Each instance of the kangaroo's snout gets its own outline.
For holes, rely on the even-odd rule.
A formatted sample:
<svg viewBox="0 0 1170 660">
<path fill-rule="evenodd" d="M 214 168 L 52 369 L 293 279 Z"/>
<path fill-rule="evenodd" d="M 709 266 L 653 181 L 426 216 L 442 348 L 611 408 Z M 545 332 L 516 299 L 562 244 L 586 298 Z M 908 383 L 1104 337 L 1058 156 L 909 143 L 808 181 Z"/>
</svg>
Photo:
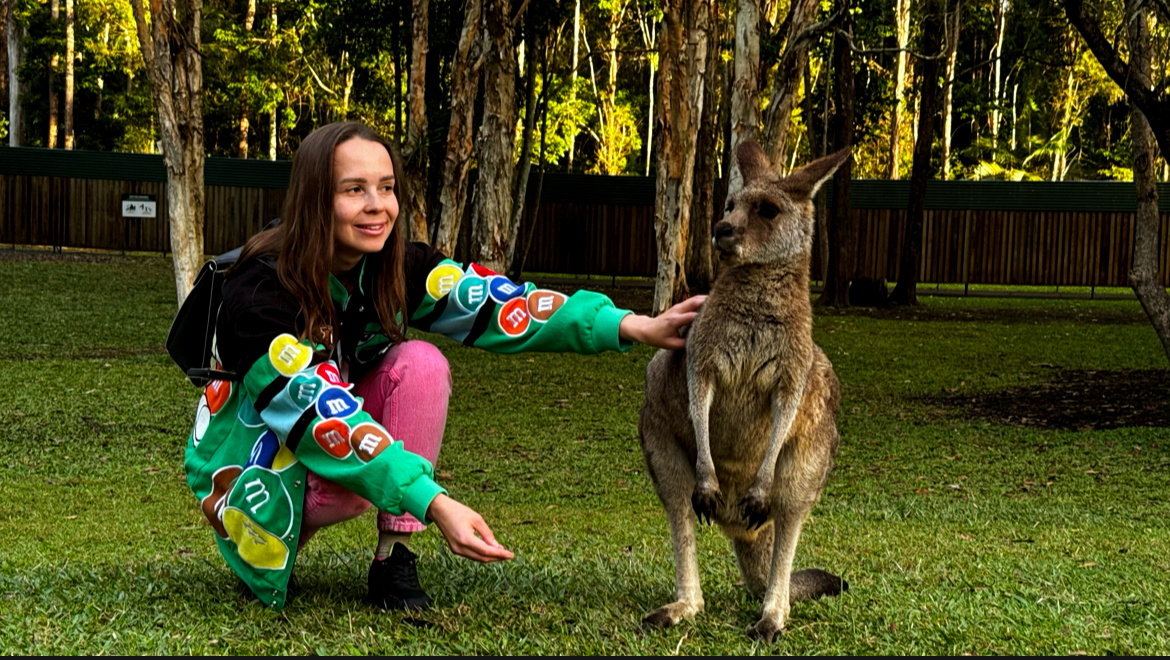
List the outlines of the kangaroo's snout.
<svg viewBox="0 0 1170 660">
<path fill-rule="evenodd" d="M 713 243 L 719 251 L 725 254 L 732 253 L 738 244 L 737 233 L 734 226 L 730 223 L 724 220 L 716 224 L 713 230 Z"/>
</svg>

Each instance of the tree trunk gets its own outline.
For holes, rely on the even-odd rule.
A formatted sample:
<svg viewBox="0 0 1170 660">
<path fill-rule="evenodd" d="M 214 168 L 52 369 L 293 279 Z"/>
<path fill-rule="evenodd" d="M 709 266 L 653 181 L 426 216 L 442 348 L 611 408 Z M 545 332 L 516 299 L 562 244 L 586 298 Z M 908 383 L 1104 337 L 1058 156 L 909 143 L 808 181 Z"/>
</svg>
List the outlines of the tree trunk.
<svg viewBox="0 0 1170 660">
<path fill-rule="evenodd" d="M 25 141 L 23 117 L 19 101 L 21 95 L 27 92 L 27 85 L 17 76 L 24 57 L 24 28 L 16 23 L 15 8 L 16 0 L 8 0 L 5 18 L 5 25 L 7 40 L 7 80 L 8 102 L 8 138 L 9 146 L 23 146 Z"/>
<path fill-rule="evenodd" d="M 848 289 L 855 267 L 856 235 L 850 215 L 850 188 L 853 159 L 848 159 L 837 170 L 834 176 L 834 189 L 829 226 L 829 256 L 827 273 L 823 291 L 817 304 L 843 307 L 848 306 Z M 832 119 L 833 151 L 852 147 L 854 128 L 854 94 L 855 84 L 851 51 L 852 19 L 846 18 L 846 24 L 843 28 L 850 37 L 839 33 L 833 38 L 834 102 L 836 109 Z"/>
<path fill-rule="evenodd" d="M 961 19 L 961 0 L 955 0 L 953 15 L 946 20 L 946 33 L 947 37 L 945 81 L 943 104 L 942 167 L 942 177 L 945 181 L 950 178 L 950 156 L 952 143 L 953 121 L 953 94 L 954 90 L 958 43 L 960 35 Z M 1015 129 L 1015 121 L 1013 117 L 1013 136 Z M 1015 148 L 1013 137 L 1013 148 Z"/>
<path fill-rule="evenodd" d="M 996 34 L 996 42 L 993 59 L 994 63 L 994 85 L 993 90 L 991 127 L 992 131 L 992 145 L 991 162 L 995 161 L 997 157 L 1001 113 L 1000 111 L 1002 91 L 1002 55 L 1003 43 L 1006 31 L 1006 22 L 1007 0 L 994 0 L 993 10 Z"/>
<path fill-rule="evenodd" d="M 50 64 L 47 77 L 48 84 L 47 97 L 49 108 L 49 120 L 47 148 L 58 148 L 58 112 L 59 102 L 53 84 L 53 79 L 59 64 L 59 55 L 54 47 L 50 60 Z M 59 20 L 59 0 L 51 0 L 51 19 L 54 24 Z"/>
<path fill-rule="evenodd" d="M 525 118 L 519 164 L 519 171 L 512 203 L 512 212 L 505 264 L 510 269 L 515 262 L 515 257 L 523 217 L 524 219 L 528 183 L 531 170 L 531 159 L 537 109 L 535 92 L 536 70 L 543 57 L 543 49 L 534 44 L 525 66 Z M 525 34 L 533 35 L 531 20 Z"/>
<path fill-rule="evenodd" d="M 158 129 L 167 173 L 167 214 L 177 296 L 180 304 L 185 300 L 203 260 L 204 184 L 203 171 L 205 154 L 203 132 L 201 55 L 196 49 L 200 42 L 202 0 L 152 0 L 148 26 L 143 0 L 132 0 L 139 42 L 159 119 Z"/>
<path fill-rule="evenodd" d="M 404 219 L 408 224 L 411 241 L 429 242 L 427 196 L 428 146 L 427 131 L 428 127 L 425 98 L 427 57 L 428 53 L 429 0 L 412 0 L 412 38 L 409 80 L 408 117 L 404 153 L 404 164 L 409 180 L 413 186 L 408 208 L 403 209 Z"/>
<path fill-rule="evenodd" d="M 467 0 L 464 23 L 453 61 L 451 92 L 451 109 L 439 202 L 441 214 L 433 246 L 443 254 L 453 255 L 458 241 L 465 203 L 472 148 L 472 127 L 475 99 L 480 71 L 483 61 L 481 30 L 482 0 Z"/>
<path fill-rule="evenodd" d="M 581 17 L 581 0 L 576 0 L 574 18 L 573 41 L 571 69 L 570 76 L 570 102 L 571 106 L 576 103 L 576 89 L 577 71 L 579 63 L 579 49 Z M 575 152 L 576 131 L 575 129 L 569 140 L 568 161 L 568 172 L 572 171 Z"/>
<path fill-rule="evenodd" d="M 731 105 L 731 141 L 723 148 L 734 155 L 739 144 L 748 141 L 758 141 L 759 125 L 759 33 L 760 15 L 759 0 L 739 0 L 735 23 L 734 77 L 732 82 Z M 736 158 L 732 157 L 728 183 L 728 195 L 738 191 L 743 181 Z"/>
<path fill-rule="evenodd" d="M 483 35 L 485 59 L 484 70 L 484 103 L 483 116 L 476 143 L 477 160 L 479 167 L 473 198 L 472 243 L 471 258 L 487 268 L 502 273 L 507 267 L 508 242 L 511 233 L 513 178 L 515 167 L 515 131 L 517 120 L 515 101 L 515 83 L 518 64 L 510 12 L 511 0 L 487 0 L 485 11 L 486 27 Z"/>
<path fill-rule="evenodd" d="M 897 284 L 891 296 L 891 303 L 898 305 L 918 305 L 916 291 L 920 267 L 927 181 L 933 178 L 934 169 L 931 157 L 934 132 L 934 123 L 938 112 L 939 88 L 938 84 L 940 60 L 920 58 L 918 62 L 920 93 L 917 136 L 914 149 L 910 186 L 909 206 L 907 210 Z M 946 0 L 931 0 L 925 8 L 923 30 L 923 50 L 929 54 L 938 54 L 941 45 L 940 38 L 944 28 Z"/>
<path fill-rule="evenodd" d="M 74 143 L 73 109 L 74 93 L 74 60 L 75 56 L 74 21 L 74 0 L 66 0 L 66 40 L 64 110 L 64 148 L 68 150 L 73 149 Z"/>
<path fill-rule="evenodd" d="M 807 65 L 808 49 L 814 38 L 832 26 L 840 14 L 818 26 L 812 24 L 820 9 L 820 3 L 816 0 L 798 0 L 793 2 L 785 22 L 788 26 L 785 47 L 778 64 L 768 107 L 764 116 L 764 150 L 776 172 L 785 172 L 788 135 L 792 111 L 797 101 L 797 93 L 801 75 Z"/>
<path fill-rule="evenodd" d="M 273 101 L 270 112 L 268 151 L 268 156 L 269 160 L 275 161 L 277 157 L 278 129 L 278 101 Z M 275 36 L 277 29 L 277 6 L 274 1 L 270 6 L 269 11 L 269 21 L 271 33 Z"/>
<path fill-rule="evenodd" d="M 894 80 L 895 90 L 894 104 L 891 119 L 889 155 L 889 179 L 899 179 L 901 136 L 901 123 L 905 101 L 905 80 L 909 54 L 905 50 L 908 44 L 909 36 L 910 0 L 895 0 L 895 29 L 897 44 L 899 51 L 896 56 L 896 71 Z"/>
<path fill-rule="evenodd" d="M 652 313 L 656 315 L 688 296 L 685 263 L 692 200 L 696 137 L 704 100 L 703 95 L 709 33 L 710 0 L 669 0 L 664 7 L 663 29 L 659 38 L 658 131 L 659 138 L 657 162 L 655 223 L 658 269 Z"/>
<path fill-rule="evenodd" d="M 1133 266 L 1129 274 L 1130 284 L 1151 321 L 1167 355 L 1170 360 L 1170 295 L 1162 285 L 1159 269 L 1159 202 L 1155 164 L 1157 156 L 1152 129 L 1140 109 L 1131 104 L 1132 161 L 1137 202 L 1135 218 L 1133 246 Z M 1130 54 L 1130 65 L 1136 74 L 1149 81 L 1151 75 L 1153 52 L 1146 11 L 1142 0 L 1125 0 L 1125 15 L 1131 17 L 1126 26 Z"/>
<path fill-rule="evenodd" d="M 710 158 L 695 158 L 693 180 L 694 193 L 688 235 L 688 254 L 686 262 L 686 279 L 692 293 L 707 293 L 710 289 L 714 276 L 711 252 L 711 233 L 714 220 L 715 160 Z M 716 98 L 720 82 L 718 74 L 719 51 L 718 47 L 708 47 L 703 83 L 704 87 L 704 102 L 700 115 L 699 128 L 695 150 L 697 154 L 716 154 L 717 134 L 719 127 L 716 121 Z M 713 34 L 719 34 L 718 2 L 712 2 L 709 6 L 710 13 L 709 20 L 710 29 Z"/>
</svg>

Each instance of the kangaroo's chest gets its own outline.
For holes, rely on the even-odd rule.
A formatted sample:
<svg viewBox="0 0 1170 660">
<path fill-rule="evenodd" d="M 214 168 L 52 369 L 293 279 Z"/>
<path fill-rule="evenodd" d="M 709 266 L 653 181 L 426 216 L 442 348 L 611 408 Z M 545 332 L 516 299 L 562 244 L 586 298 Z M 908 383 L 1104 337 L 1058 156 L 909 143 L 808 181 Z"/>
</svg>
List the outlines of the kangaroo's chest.
<svg viewBox="0 0 1170 660">
<path fill-rule="evenodd" d="M 745 402 L 770 394 L 792 360 L 795 345 L 792 324 L 782 316 L 765 310 L 744 309 L 740 306 L 716 306 L 702 310 L 688 338 L 688 368 L 694 370 L 697 376 L 715 385 L 717 399 L 729 398 Z"/>
</svg>

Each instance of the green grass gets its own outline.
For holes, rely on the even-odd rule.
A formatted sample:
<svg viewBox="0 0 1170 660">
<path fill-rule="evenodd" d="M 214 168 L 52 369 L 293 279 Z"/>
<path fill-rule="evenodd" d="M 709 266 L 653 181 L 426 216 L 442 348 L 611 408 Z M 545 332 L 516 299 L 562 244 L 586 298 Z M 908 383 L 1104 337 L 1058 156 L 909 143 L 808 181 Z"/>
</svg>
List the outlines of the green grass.
<svg viewBox="0 0 1170 660">
<path fill-rule="evenodd" d="M 321 532 L 300 557 L 296 573 L 303 592 L 280 614 L 243 600 L 182 477 L 182 452 L 197 397 L 161 347 L 174 309 L 169 261 L 156 256 L 117 258 L 101 263 L 0 260 L 0 503 L 0 653 L 334 653 L 753 654 L 1170 653 L 1170 497 L 1170 435 L 1164 427 L 1067 432 L 999 425 L 923 399 L 954 390 L 973 393 L 1039 384 L 1067 369 L 1163 368 L 1166 358 L 1135 301 L 926 298 L 920 314 L 823 313 L 816 320 L 816 339 L 832 360 L 843 384 L 842 442 L 836 468 L 800 540 L 797 565 L 824 567 L 847 578 L 853 588 L 843 596 L 794 606 L 786 635 L 768 647 L 744 636 L 758 609 L 741 586 L 727 542 L 713 529 L 701 530 L 699 547 L 707 610 L 693 621 L 665 631 L 642 631 L 640 616 L 673 598 L 673 568 L 666 521 L 645 473 L 635 431 L 648 348 L 592 357 L 548 355 L 493 356 L 429 336 L 449 358 L 456 385 L 438 471 L 452 495 L 479 509 L 517 558 L 508 564 L 480 565 L 450 555 L 435 530 L 416 537 L 422 580 L 439 607 L 416 617 L 377 611 L 359 601 L 375 536 L 372 514 Z"/>
</svg>

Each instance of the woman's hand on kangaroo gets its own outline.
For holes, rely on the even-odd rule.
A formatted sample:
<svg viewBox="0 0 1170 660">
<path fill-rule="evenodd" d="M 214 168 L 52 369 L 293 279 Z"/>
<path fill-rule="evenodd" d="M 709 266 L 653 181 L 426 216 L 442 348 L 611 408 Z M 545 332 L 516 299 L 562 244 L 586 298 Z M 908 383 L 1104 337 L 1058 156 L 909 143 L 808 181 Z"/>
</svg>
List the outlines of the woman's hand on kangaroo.
<svg viewBox="0 0 1170 660">
<path fill-rule="evenodd" d="M 496 541 L 491 530 L 480 515 L 470 508 L 443 494 L 439 494 L 432 501 L 427 511 L 427 515 L 439 528 L 451 550 L 458 555 L 481 562 L 489 562 L 512 559 L 514 554 Z"/>
<path fill-rule="evenodd" d="M 675 305 L 656 317 L 630 314 L 623 318 L 619 326 L 619 336 L 623 339 L 636 341 L 660 348 L 671 349 L 680 349 L 685 347 L 685 338 L 680 335 L 680 330 L 689 326 L 694 320 L 700 307 L 706 299 L 705 295 L 694 296 Z"/>
</svg>

